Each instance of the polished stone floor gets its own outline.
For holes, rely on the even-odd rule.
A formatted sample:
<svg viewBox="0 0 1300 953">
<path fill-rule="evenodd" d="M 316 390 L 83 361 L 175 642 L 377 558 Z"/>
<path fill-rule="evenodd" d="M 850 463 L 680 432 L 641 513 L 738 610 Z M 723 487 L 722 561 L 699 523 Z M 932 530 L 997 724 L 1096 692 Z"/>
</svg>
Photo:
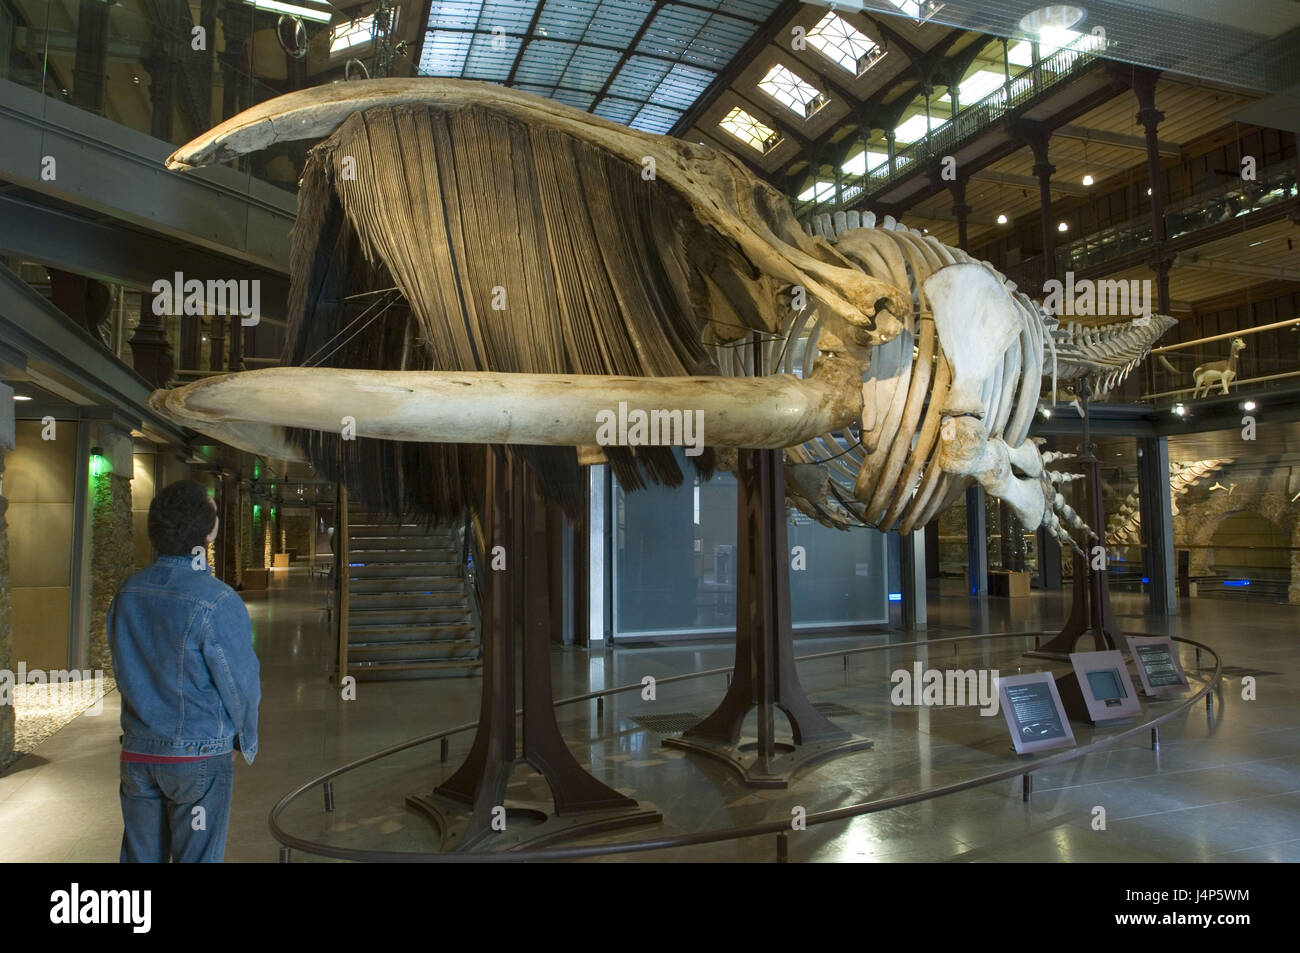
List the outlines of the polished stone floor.
<svg viewBox="0 0 1300 953">
<path fill-rule="evenodd" d="M 1185 599 L 1175 620 L 1143 616 L 1140 596 L 1118 595 L 1114 605 L 1127 631 L 1177 634 L 1213 645 L 1229 668 L 1211 713 L 1200 703 L 1162 726 L 1160 750 L 1152 751 L 1145 733 L 1095 754 L 1036 772 L 1032 802 L 1023 803 L 1019 778 L 790 835 L 790 861 L 1300 861 L 1300 608 Z M 723 675 L 661 686 L 653 703 L 632 692 L 609 700 L 601 719 L 592 701 L 559 709 L 560 726 L 583 765 L 607 783 L 661 809 L 663 824 L 604 837 L 608 841 L 743 825 L 908 793 L 979 776 L 1016 763 L 1001 716 L 983 719 L 974 708 L 895 707 L 889 703 L 890 674 L 919 660 L 927 667 L 1032 672 L 1052 664 L 1022 657 L 1031 642 L 1022 638 L 960 643 L 939 642 L 964 634 L 1058 628 L 1066 606 L 1060 594 L 1035 594 L 1028 600 L 968 600 L 958 582 L 946 582 L 931 596 L 927 646 L 901 647 L 915 637 L 897 630 L 797 641 L 797 655 L 869 646 L 898 647 L 800 664 L 800 676 L 812 699 L 846 727 L 874 741 L 875 748 L 815 767 L 783 791 L 747 790 L 724 765 L 665 747 L 637 718 L 710 711 L 726 687 Z M 326 629 L 324 585 L 297 570 L 277 575 L 269 592 L 248 595 L 263 676 L 261 747 L 255 766 L 238 765 L 227 860 L 276 861 L 278 845 L 268 831 L 267 813 L 283 794 L 314 776 L 380 748 L 477 718 L 479 678 L 360 684 L 355 701 L 343 701 L 329 678 L 333 640 Z M 0 776 L 0 861 L 116 861 L 121 832 L 117 787 L 118 696 L 113 692 L 98 715 L 82 715 Z M 396 850 L 434 850 L 434 830 L 423 816 L 403 806 L 406 794 L 426 793 L 459 765 L 472 736 L 454 736 L 447 764 L 440 764 L 436 744 L 417 747 L 357 770 L 336 781 L 336 812 L 326 814 L 316 789 L 288 808 L 281 821 L 294 834 L 343 846 Z M 715 642 L 618 648 L 608 653 L 558 649 L 552 654 L 557 696 L 730 665 L 731 647 Z M 609 858 L 605 860 L 686 861 L 774 859 L 775 837 Z M 524 801 L 546 793 L 539 777 L 521 768 L 509 796 Z M 1256 699 L 1243 700 L 1243 677 L 1256 679 Z M 1197 688 L 1194 654 L 1184 649 L 1183 662 Z M 1094 738 L 1093 728 L 1074 726 L 1080 744 Z M 1178 703 L 1149 703 L 1148 712 L 1166 712 Z M 1105 830 L 1095 829 L 1098 808 L 1105 808 Z"/>
</svg>

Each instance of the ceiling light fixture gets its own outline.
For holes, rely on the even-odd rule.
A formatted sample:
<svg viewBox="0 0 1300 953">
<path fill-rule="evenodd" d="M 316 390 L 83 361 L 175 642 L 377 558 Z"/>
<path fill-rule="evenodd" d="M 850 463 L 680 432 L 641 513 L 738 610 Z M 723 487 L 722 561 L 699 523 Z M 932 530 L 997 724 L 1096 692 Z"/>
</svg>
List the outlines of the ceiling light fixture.
<svg viewBox="0 0 1300 953">
<path fill-rule="evenodd" d="M 1086 187 L 1094 185 L 1094 178 L 1089 174 L 1085 174 L 1082 179 L 1082 184 Z"/>
<path fill-rule="evenodd" d="M 1185 417 L 1187 412 L 1185 406 L 1181 403 L 1177 403 L 1172 410 L 1172 413 L 1181 417 Z"/>
<path fill-rule="evenodd" d="M 1036 9 L 1025 15 L 1019 22 L 1021 29 L 1028 33 L 1037 34 L 1053 30 L 1068 30 L 1080 22 L 1086 14 L 1084 8 L 1066 4 L 1053 4 Z"/>
<path fill-rule="evenodd" d="M 321 23 L 329 23 L 333 16 L 332 10 L 322 9 L 281 2 L 277 0 L 243 0 L 246 4 L 254 7 L 260 11 L 274 12 L 298 17 L 304 20 Z"/>
<path fill-rule="evenodd" d="M 33 398 L 27 395 L 13 394 L 13 400 L 18 401 L 31 401 Z"/>
<path fill-rule="evenodd" d="M 1007 214 L 1003 213 L 997 216 L 997 224 L 1003 225 L 1008 223 L 1008 219 Z"/>
<path fill-rule="evenodd" d="M 1069 227 L 1067 222 L 1062 221 L 1058 223 L 1058 232 L 1064 232 L 1068 231 Z"/>
<path fill-rule="evenodd" d="M 1256 409 L 1257 405 L 1253 400 L 1246 400 L 1243 405 L 1243 409 L 1248 412 L 1252 412 Z"/>
</svg>

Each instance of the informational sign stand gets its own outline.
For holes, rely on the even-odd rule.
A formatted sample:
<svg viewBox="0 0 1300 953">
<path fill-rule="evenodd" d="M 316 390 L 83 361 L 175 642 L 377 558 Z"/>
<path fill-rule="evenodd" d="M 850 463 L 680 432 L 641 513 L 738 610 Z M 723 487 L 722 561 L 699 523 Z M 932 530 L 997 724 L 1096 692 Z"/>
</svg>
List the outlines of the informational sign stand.
<svg viewBox="0 0 1300 953">
<path fill-rule="evenodd" d="M 1059 747 L 1074 747 L 1075 741 L 1056 683 L 1049 671 L 998 678 L 999 701 L 1017 754 L 1028 754 Z"/>
<path fill-rule="evenodd" d="M 1057 685 L 1066 710 L 1071 719 L 1102 727 L 1125 722 L 1141 714 L 1142 708 L 1122 654 L 1118 649 L 1092 652 L 1073 653 L 1069 656 L 1073 671 L 1057 679 Z"/>
<path fill-rule="evenodd" d="M 1190 687 L 1182 666 L 1177 648 L 1169 637 L 1145 637 L 1129 636 L 1128 641 L 1144 695 L 1151 697 L 1169 696 L 1181 694 Z"/>
</svg>

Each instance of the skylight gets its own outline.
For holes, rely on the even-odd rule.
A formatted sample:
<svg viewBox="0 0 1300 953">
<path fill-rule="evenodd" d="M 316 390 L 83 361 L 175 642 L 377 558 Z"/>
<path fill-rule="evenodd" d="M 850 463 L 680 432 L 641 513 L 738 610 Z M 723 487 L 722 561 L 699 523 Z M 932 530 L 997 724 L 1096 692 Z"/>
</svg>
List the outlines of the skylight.
<svg viewBox="0 0 1300 953">
<path fill-rule="evenodd" d="M 925 22 L 942 8 L 943 3 L 936 0 L 886 0 L 904 14 L 910 17 L 919 23 Z"/>
<path fill-rule="evenodd" d="M 777 134 L 773 129 L 739 107 L 734 107 L 719 123 L 721 128 L 759 152 L 765 154 L 777 145 L 779 141 Z"/>
<path fill-rule="evenodd" d="M 986 70 L 982 70 L 970 75 L 958 85 L 960 103 L 971 104 L 977 102 L 997 89 L 1004 86 L 1005 78 L 1001 73 Z M 945 94 L 943 100 L 950 100 L 951 96 L 950 92 Z"/>
<path fill-rule="evenodd" d="M 1045 59 L 1061 49 L 1068 48 L 1082 52 L 1087 52 L 1105 47 L 1105 41 L 1101 36 L 1067 29 L 1045 29 L 1039 33 L 1039 59 Z M 1008 62 L 1014 66 L 1028 67 L 1032 65 L 1032 46 L 1030 41 L 1019 41 L 1008 48 Z"/>
<path fill-rule="evenodd" d="M 897 143 L 911 143 L 919 140 L 927 134 L 927 120 L 925 115 L 919 114 L 900 124 L 894 131 Z M 932 129 L 942 122 L 931 116 L 928 128 Z"/>
<path fill-rule="evenodd" d="M 833 182 L 819 181 L 811 186 L 798 196 L 799 201 L 807 201 L 812 200 L 821 201 L 834 197 L 835 187 Z"/>
<path fill-rule="evenodd" d="M 872 151 L 865 151 L 846 161 L 841 167 L 843 172 L 854 175 L 864 175 L 868 169 L 874 169 L 888 162 L 888 157 L 887 153 Z"/>
<path fill-rule="evenodd" d="M 374 13 L 351 21 L 346 21 L 331 28 L 329 49 L 331 54 L 338 53 L 368 42 L 372 39 L 374 20 Z M 392 12 L 392 25 L 396 27 L 396 18 L 400 8 L 395 8 Z"/>
<path fill-rule="evenodd" d="M 808 118 L 826 103 L 826 97 L 818 90 L 803 80 L 782 64 L 776 64 L 757 85 L 760 89 L 803 118 Z"/>
<path fill-rule="evenodd" d="M 879 45 L 834 13 L 828 13 L 807 33 L 806 40 L 818 51 L 841 67 L 855 75 L 860 75 L 876 63 L 884 54 Z"/>
</svg>

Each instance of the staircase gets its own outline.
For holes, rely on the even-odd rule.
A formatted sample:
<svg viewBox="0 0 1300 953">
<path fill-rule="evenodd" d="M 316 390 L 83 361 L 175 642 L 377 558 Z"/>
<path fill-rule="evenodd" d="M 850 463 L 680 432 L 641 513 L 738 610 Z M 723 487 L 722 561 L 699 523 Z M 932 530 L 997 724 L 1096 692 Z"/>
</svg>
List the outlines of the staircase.
<svg viewBox="0 0 1300 953">
<path fill-rule="evenodd" d="M 346 671 L 360 681 L 478 675 L 482 665 L 479 631 L 462 567 L 462 545 L 455 530 L 426 531 L 422 526 L 384 521 L 356 512 L 348 519 L 346 609 L 347 630 Z"/>
</svg>

